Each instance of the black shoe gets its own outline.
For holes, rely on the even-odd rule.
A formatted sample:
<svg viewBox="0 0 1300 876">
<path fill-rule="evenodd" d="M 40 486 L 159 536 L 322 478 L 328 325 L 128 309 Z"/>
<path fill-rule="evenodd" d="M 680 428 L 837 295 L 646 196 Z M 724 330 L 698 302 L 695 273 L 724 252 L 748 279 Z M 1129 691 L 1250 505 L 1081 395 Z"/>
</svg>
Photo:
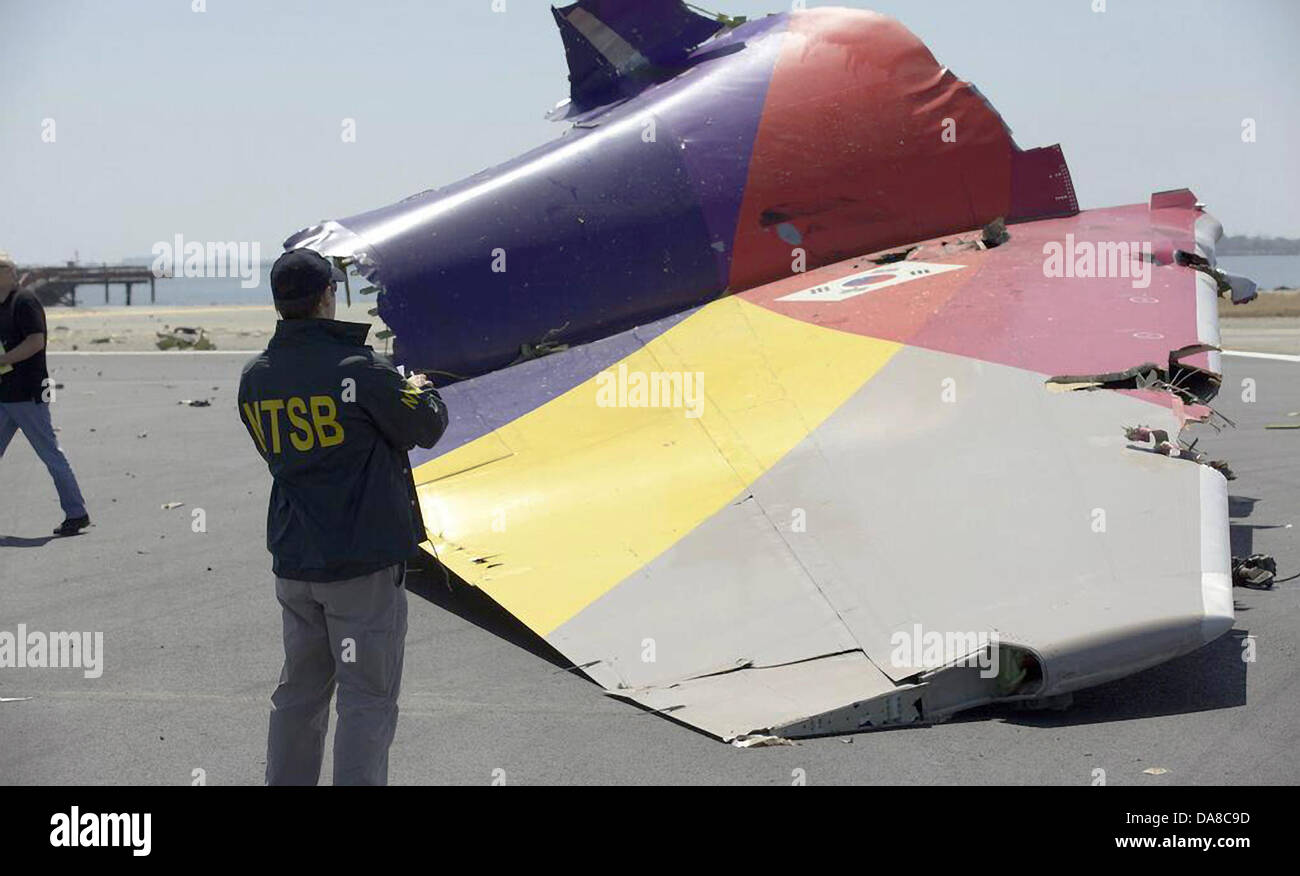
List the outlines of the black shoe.
<svg viewBox="0 0 1300 876">
<path fill-rule="evenodd" d="M 90 525 L 90 519 L 88 515 L 84 515 L 76 518 L 68 518 L 57 528 L 52 532 L 56 536 L 69 536 L 74 535 Z"/>
</svg>

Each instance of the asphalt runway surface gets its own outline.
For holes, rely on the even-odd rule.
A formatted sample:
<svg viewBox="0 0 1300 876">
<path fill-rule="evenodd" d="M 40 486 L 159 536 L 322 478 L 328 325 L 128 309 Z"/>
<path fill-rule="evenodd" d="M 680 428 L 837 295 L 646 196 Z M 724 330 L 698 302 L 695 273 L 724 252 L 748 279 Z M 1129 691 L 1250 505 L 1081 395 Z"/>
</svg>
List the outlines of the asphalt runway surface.
<svg viewBox="0 0 1300 876">
<path fill-rule="evenodd" d="M 1299 423 L 1300 362 L 1225 356 L 1225 383 L 1215 406 L 1238 425 L 1221 433 L 1197 425 L 1201 448 L 1229 461 L 1239 478 L 1230 484 L 1233 554 L 1264 552 L 1277 556 L 1280 583 L 1271 591 L 1237 590 L 1236 629 L 1195 653 L 1132 677 L 1079 693 L 1068 712 L 1031 712 L 988 706 L 938 726 L 803 741 L 799 745 L 741 750 L 609 697 L 474 590 L 450 589 L 427 572 L 411 574 L 409 625 L 399 727 L 391 755 L 392 784 L 755 784 L 1091 784 L 1100 768 L 1108 785 L 1300 783 L 1299 611 L 1300 430 L 1265 430 L 1266 423 Z M 53 374 L 64 385 L 52 412 L 96 524 L 79 538 L 55 540 L 48 535 L 61 518 L 52 484 L 25 440 L 18 436 L 0 464 L 0 630 L 103 631 L 103 676 L 91 680 L 78 669 L 0 669 L 0 784 L 191 784 L 199 769 L 208 785 L 262 783 L 269 698 L 281 664 L 280 617 L 263 540 L 269 478 L 234 411 L 241 355 L 50 355 Z M 1255 662 L 1242 661 L 1244 637 L 1254 637 Z M 211 408 L 182 407 L 182 399 L 211 399 Z M 195 511 L 202 509 L 207 531 L 194 532 Z"/>
</svg>

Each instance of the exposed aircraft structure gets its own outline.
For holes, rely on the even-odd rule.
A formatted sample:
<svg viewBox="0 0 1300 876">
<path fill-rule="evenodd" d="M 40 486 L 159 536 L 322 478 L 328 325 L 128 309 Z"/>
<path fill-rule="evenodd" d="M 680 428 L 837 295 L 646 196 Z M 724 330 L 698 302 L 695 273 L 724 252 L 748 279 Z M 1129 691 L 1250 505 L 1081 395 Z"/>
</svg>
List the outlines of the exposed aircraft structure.
<svg viewBox="0 0 1300 876">
<path fill-rule="evenodd" d="M 1225 463 L 1205 458 L 1178 438 L 1187 423 L 1208 420 L 1219 377 L 1217 297 L 1250 300 L 1254 285 L 1214 268 L 1220 227 L 1187 190 L 1153 194 L 1146 204 L 1080 212 L 1060 147 L 1020 150 L 997 112 L 896 21 L 874 13 L 823 8 L 723 26 L 671 0 L 586 0 L 555 10 L 570 64 L 571 97 L 556 113 L 573 124 L 559 140 L 460 183 L 298 233 L 286 243 L 350 260 L 376 287 L 401 363 L 439 374 L 454 423 L 436 451 L 412 455 L 430 546 L 454 573 L 491 596 L 607 691 L 731 742 L 814 735 L 933 721 L 990 701 L 1047 701 L 1193 651 L 1233 626 Z"/>
</svg>

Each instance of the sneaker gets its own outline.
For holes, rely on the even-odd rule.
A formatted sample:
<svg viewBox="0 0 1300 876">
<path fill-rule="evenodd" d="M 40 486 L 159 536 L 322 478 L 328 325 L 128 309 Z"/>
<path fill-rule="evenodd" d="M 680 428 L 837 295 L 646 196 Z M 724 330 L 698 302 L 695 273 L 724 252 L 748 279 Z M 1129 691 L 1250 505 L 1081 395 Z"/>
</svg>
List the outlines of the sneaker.
<svg viewBox="0 0 1300 876">
<path fill-rule="evenodd" d="M 57 528 L 52 532 L 56 536 L 69 536 L 74 535 L 90 525 L 90 519 L 88 515 L 84 515 L 76 518 L 68 518 Z"/>
</svg>

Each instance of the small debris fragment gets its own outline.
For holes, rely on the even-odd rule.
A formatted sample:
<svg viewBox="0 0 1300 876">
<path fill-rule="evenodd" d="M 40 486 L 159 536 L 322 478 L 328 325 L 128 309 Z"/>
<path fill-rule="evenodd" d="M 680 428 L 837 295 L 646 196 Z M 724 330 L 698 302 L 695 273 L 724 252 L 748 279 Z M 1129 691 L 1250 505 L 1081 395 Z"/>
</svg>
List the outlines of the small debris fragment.
<svg viewBox="0 0 1300 876">
<path fill-rule="evenodd" d="M 1259 589 L 1272 589 L 1276 575 L 1276 561 L 1272 556 L 1264 554 L 1255 554 L 1245 558 L 1232 557 L 1232 578 L 1234 586 L 1238 586 Z"/>
<path fill-rule="evenodd" d="M 1062 375 L 1050 377 L 1046 382 L 1049 389 L 1064 390 L 1092 390 L 1097 389 L 1138 390 L 1158 388 L 1164 382 L 1166 375 L 1163 369 L 1155 363 L 1146 363 L 1120 372 L 1107 373 L 1088 375 Z"/>
<path fill-rule="evenodd" d="M 999 246 L 1009 240 L 1010 236 L 1006 229 L 1005 219 L 999 217 L 991 222 L 982 229 L 981 242 L 986 250 Z"/>
<path fill-rule="evenodd" d="M 888 252 L 876 257 L 867 260 L 877 265 L 884 265 L 906 260 L 910 257 L 912 253 L 918 249 L 918 247 L 911 247 L 904 250 Z"/>
<path fill-rule="evenodd" d="M 1225 460 L 1210 460 L 1205 453 L 1195 450 L 1195 442 L 1191 445 L 1185 445 L 1180 441 L 1171 440 L 1167 431 L 1140 426 L 1141 427 L 1125 427 L 1125 436 L 1129 441 L 1142 442 L 1151 441 L 1153 445 L 1150 449 L 1154 452 L 1178 459 L 1183 459 L 1207 466 L 1219 472 L 1229 481 L 1235 480 L 1235 475 Z"/>
<path fill-rule="evenodd" d="M 757 734 L 749 734 L 735 738 L 732 742 L 733 746 L 743 748 L 777 746 L 794 746 L 794 741 L 773 735 Z"/>
<path fill-rule="evenodd" d="M 211 407 L 211 401 L 204 399 L 186 399 L 180 401 L 179 404 L 183 406 L 196 407 Z"/>
<path fill-rule="evenodd" d="M 1142 771 L 1146 774 L 1151 775 L 1162 775 L 1168 773 L 1168 769 L 1161 767 L 1152 767 Z"/>
<path fill-rule="evenodd" d="M 156 345 L 161 350 L 181 349 L 192 350 L 212 350 L 217 348 L 207 337 L 203 328 L 177 327 L 167 332 L 158 332 Z"/>
<path fill-rule="evenodd" d="M 169 510 L 181 507 L 186 503 L 180 502 L 170 502 L 164 504 L 161 506 L 162 510 Z"/>
</svg>

